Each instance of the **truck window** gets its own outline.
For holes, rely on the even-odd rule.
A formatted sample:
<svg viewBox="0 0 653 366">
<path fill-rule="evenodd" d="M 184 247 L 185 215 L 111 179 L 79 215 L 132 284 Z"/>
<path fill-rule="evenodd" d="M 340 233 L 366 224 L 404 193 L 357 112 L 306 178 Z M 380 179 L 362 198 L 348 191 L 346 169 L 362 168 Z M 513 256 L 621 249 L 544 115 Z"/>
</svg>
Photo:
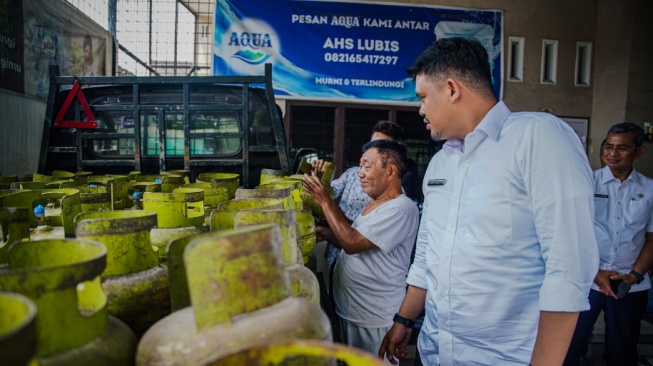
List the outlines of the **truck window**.
<svg viewBox="0 0 653 366">
<path fill-rule="evenodd" d="M 241 149 L 240 134 L 242 129 L 235 111 L 191 111 L 190 116 L 190 154 L 196 156 L 233 156 L 240 153 Z M 141 116 L 141 153 L 145 156 L 158 156 L 160 145 L 159 112 L 142 111 Z M 184 156 L 183 114 L 165 111 L 163 115 L 165 126 L 166 156 Z M 123 137 L 124 135 L 115 139 L 93 139 L 93 151 L 99 157 L 133 157 L 134 153 L 133 137 Z M 104 132 L 114 132 L 118 135 L 127 134 L 133 134 L 134 125 L 131 113 L 127 115 L 120 111 L 102 111 L 97 115 L 98 125 L 98 130 Z"/>
</svg>

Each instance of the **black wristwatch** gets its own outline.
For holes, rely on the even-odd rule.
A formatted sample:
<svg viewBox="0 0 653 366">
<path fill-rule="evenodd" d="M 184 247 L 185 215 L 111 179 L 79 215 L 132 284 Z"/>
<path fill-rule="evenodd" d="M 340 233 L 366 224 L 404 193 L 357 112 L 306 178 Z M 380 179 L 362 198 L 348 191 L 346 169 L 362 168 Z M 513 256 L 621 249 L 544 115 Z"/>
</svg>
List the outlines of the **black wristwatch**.
<svg viewBox="0 0 653 366">
<path fill-rule="evenodd" d="M 414 324 L 414 321 L 407 318 L 403 317 L 398 314 L 395 314 L 393 320 L 393 322 L 396 322 L 410 328 L 412 328 Z"/>
<path fill-rule="evenodd" d="M 633 270 L 628 274 L 634 275 L 637 279 L 636 285 L 642 282 L 644 280 L 644 276 L 637 272 L 638 271 Z"/>
</svg>

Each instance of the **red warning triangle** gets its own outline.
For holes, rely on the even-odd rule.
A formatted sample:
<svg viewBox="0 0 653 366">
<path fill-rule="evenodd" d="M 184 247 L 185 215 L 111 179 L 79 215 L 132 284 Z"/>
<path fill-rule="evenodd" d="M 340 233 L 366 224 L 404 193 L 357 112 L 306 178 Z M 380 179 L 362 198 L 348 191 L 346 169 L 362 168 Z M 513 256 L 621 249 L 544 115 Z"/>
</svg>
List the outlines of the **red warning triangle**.
<svg viewBox="0 0 653 366">
<path fill-rule="evenodd" d="M 78 81 L 74 81 L 73 86 L 66 98 L 53 124 L 53 127 L 64 128 L 78 128 L 97 129 L 98 127 L 94 116 L 83 93 Z M 76 95 L 79 100 L 81 105 L 88 119 L 87 121 L 64 121 L 63 119 L 65 114 L 69 108 Z"/>
</svg>

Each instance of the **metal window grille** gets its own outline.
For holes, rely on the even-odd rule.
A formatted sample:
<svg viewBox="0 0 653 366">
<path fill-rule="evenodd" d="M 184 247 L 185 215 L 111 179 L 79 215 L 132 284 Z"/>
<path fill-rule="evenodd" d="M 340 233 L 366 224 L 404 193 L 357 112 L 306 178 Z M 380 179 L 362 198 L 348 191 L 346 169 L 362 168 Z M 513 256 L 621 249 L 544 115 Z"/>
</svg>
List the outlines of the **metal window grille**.
<svg viewBox="0 0 653 366">
<path fill-rule="evenodd" d="M 116 24 L 115 37 L 120 46 L 117 57 L 117 75 L 148 76 L 152 75 L 173 76 L 187 75 L 191 72 L 195 75 L 210 75 L 212 51 L 214 0 L 116 0 Z M 65 0 L 109 31 L 109 0 L 88 1 L 84 0 Z"/>
</svg>

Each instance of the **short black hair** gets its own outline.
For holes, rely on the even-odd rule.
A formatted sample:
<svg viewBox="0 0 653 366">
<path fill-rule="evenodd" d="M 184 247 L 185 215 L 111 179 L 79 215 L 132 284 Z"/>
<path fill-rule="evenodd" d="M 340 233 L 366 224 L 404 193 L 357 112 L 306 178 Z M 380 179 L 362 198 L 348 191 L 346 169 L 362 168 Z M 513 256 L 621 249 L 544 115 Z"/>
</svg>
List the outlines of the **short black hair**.
<svg viewBox="0 0 653 366">
<path fill-rule="evenodd" d="M 634 136 L 635 143 L 637 147 L 642 146 L 645 136 L 644 129 L 635 124 L 630 122 L 623 122 L 614 125 L 608 130 L 608 134 L 615 134 L 632 133 Z"/>
<path fill-rule="evenodd" d="M 480 42 L 473 38 L 453 37 L 438 39 L 419 55 L 411 67 L 407 69 L 408 74 L 415 80 L 418 75 L 422 73 L 431 80 L 444 80 L 449 77 L 453 77 L 479 95 L 496 100 L 493 90 L 490 66 L 487 52 Z"/>
<path fill-rule="evenodd" d="M 391 137 L 395 141 L 400 142 L 404 142 L 405 137 L 403 128 L 394 122 L 385 120 L 382 120 L 377 122 L 373 128 L 373 133 L 377 132 L 382 133 L 386 135 Z"/>
<path fill-rule="evenodd" d="M 398 177 L 401 178 L 405 170 L 406 160 L 406 148 L 404 144 L 393 140 L 384 140 L 380 139 L 371 141 L 362 146 L 362 151 L 363 153 L 372 148 L 376 148 L 382 158 L 382 162 L 384 169 L 388 163 L 394 164 L 397 168 L 398 172 Z"/>
</svg>

